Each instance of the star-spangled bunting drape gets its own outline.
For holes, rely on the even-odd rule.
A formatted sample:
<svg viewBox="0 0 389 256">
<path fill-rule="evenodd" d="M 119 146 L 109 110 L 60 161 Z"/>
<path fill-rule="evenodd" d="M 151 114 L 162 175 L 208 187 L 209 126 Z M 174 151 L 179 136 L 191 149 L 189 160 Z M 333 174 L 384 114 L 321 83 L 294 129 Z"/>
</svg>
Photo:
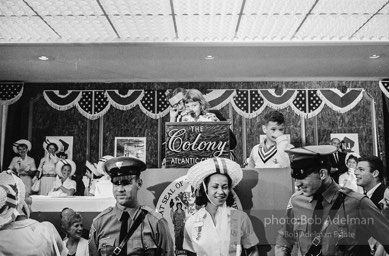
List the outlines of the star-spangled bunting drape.
<svg viewBox="0 0 389 256">
<path fill-rule="evenodd" d="M 275 109 L 281 109 L 289 107 L 296 113 L 301 116 L 308 118 L 315 116 L 320 113 L 325 105 L 338 112 L 344 113 L 357 105 L 363 97 L 364 89 L 349 89 L 347 92 L 343 93 L 337 89 L 291 89 L 285 90 L 280 94 L 276 94 L 274 89 L 218 89 L 212 90 L 204 96 L 211 106 L 211 109 L 219 109 L 230 103 L 236 112 L 240 115 L 246 118 L 253 118 L 259 115 L 267 107 Z M 96 119 L 102 116 L 109 110 L 110 106 L 123 110 L 128 110 L 137 106 L 148 116 L 154 119 L 162 118 L 169 113 L 169 104 L 166 97 L 166 90 L 127 90 L 119 92 L 118 90 L 77 90 L 62 92 L 61 91 L 44 91 L 44 97 L 50 106 L 58 110 L 66 110 L 75 106 L 83 116 L 92 120 Z M 388 84 L 384 82 L 380 84 L 382 90 L 389 94 Z"/>
<path fill-rule="evenodd" d="M 19 100 L 23 93 L 23 83 L 9 82 L 3 82 L 1 83 L 0 84 L 0 105 L 9 105 L 14 103 Z"/>
</svg>

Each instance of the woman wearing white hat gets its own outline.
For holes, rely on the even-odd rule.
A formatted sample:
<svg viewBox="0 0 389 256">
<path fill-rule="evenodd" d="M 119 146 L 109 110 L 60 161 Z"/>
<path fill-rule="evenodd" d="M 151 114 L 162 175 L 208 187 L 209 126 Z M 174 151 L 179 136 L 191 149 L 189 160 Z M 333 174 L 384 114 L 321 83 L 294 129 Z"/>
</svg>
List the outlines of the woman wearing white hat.
<svg viewBox="0 0 389 256">
<path fill-rule="evenodd" d="M 55 169 L 57 163 L 59 159 L 56 154 L 61 151 L 62 145 L 58 140 L 50 138 L 51 139 L 46 139 L 43 143 L 43 147 L 45 151 L 45 156 L 41 160 L 38 168 L 39 172 L 39 177 L 41 180 L 40 190 L 39 195 L 47 195 L 53 188 L 54 183 L 57 175 Z"/>
<path fill-rule="evenodd" d="M 345 160 L 345 165 L 347 166 L 348 170 L 348 171 L 344 173 L 339 176 L 339 185 L 345 187 L 352 189 L 352 190 L 360 193 L 363 194 L 364 192 L 363 188 L 357 185 L 357 182 L 355 174 L 355 170 L 357 166 L 358 162 L 358 160 L 360 157 L 359 155 L 353 152 L 351 152 L 346 155 Z"/>
<path fill-rule="evenodd" d="M 0 255 L 60 255 L 63 248 L 62 242 L 60 236 L 54 226 L 49 222 L 39 222 L 35 220 L 29 219 L 29 212 L 28 207 L 25 202 L 25 190 L 23 182 L 17 177 L 9 172 L 2 172 L 0 175 Z"/>
<path fill-rule="evenodd" d="M 253 230 L 252 224 L 247 214 L 242 211 L 227 206 L 233 199 L 231 190 L 239 183 L 242 178 L 242 170 L 238 164 L 228 159 L 222 158 L 210 158 L 195 165 L 188 170 L 187 177 L 188 181 L 196 191 L 196 205 L 201 207 L 196 213 L 188 218 L 185 224 L 184 239 L 183 249 L 187 251 L 188 255 L 217 256 L 241 255 L 243 249 L 247 255 L 258 255 L 257 245 L 259 241 Z"/>
<path fill-rule="evenodd" d="M 96 183 L 101 176 L 105 174 L 104 173 L 100 174 L 97 169 L 97 164 L 93 163 L 95 164 L 90 163 L 87 159 L 86 163 L 85 168 L 86 166 L 85 174 L 82 179 L 85 188 L 84 192 L 84 196 L 94 196 L 95 194 L 95 189 Z"/>
<path fill-rule="evenodd" d="M 19 176 L 25 185 L 27 193 L 31 193 L 32 178 L 35 174 L 36 169 L 35 160 L 27 155 L 28 151 L 30 151 L 32 147 L 30 141 L 24 139 L 20 139 L 13 144 L 13 151 L 20 156 L 14 156 L 8 168 L 14 172 L 18 176 Z"/>
<path fill-rule="evenodd" d="M 70 178 L 75 173 L 76 169 L 76 165 L 75 164 L 72 160 L 68 159 L 60 159 L 57 164 L 56 167 L 57 176 L 55 181 L 54 188 L 50 191 L 48 195 L 51 196 L 63 197 L 66 196 L 72 196 L 76 191 L 76 182 Z"/>
<path fill-rule="evenodd" d="M 95 196 L 106 197 L 113 197 L 113 187 L 110 176 L 104 171 L 104 165 L 106 161 L 113 158 L 113 156 L 109 155 L 105 155 L 99 159 L 99 161 L 96 167 L 96 170 L 99 175 L 102 175 L 102 177 L 95 181 L 95 189 L 94 194 Z"/>
</svg>

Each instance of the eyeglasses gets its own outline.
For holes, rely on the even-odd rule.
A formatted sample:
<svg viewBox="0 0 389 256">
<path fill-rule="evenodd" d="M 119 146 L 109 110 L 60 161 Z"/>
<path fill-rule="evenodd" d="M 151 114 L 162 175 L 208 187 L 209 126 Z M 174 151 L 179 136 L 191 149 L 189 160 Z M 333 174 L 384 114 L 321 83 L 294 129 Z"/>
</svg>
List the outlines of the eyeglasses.
<svg viewBox="0 0 389 256">
<path fill-rule="evenodd" d="M 179 105 L 183 105 L 184 103 L 184 99 L 181 99 L 180 101 L 172 105 L 171 104 L 169 105 L 173 108 L 177 108 Z"/>
</svg>

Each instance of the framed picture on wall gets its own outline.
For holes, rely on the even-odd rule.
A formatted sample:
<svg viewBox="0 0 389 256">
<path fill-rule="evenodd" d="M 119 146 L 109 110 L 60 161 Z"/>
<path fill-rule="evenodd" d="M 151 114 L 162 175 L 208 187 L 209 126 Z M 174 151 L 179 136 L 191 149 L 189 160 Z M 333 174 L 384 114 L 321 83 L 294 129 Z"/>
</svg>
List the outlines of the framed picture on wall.
<svg viewBox="0 0 389 256">
<path fill-rule="evenodd" d="M 342 145 L 341 145 L 344 151 L 344 152 L 348 153 L 349 152 L 354 152 L 358 154 L 360 154 L 359 151 L 359 144 L 358 133 L 332 133 L 334 134 L 330 134 L 330 139 L 337 138 L 340 140 Z"/>
<path fill-rule="evenodd" d="M 126 156 L 132 156 L 137 158 L 141 160 L 146 163 L 146 137 L 115 137 L 115 148 L 114 155 L 115 157 Z"/>
<path fill-rule="evenodd" d="M 73 159 L 73 136 L 46 136 L 46 139 L 55 139 L 59 141 L 62 145 L 63 151 L 59 152 L 57 155 L 67 159 Z"/>
</svg>

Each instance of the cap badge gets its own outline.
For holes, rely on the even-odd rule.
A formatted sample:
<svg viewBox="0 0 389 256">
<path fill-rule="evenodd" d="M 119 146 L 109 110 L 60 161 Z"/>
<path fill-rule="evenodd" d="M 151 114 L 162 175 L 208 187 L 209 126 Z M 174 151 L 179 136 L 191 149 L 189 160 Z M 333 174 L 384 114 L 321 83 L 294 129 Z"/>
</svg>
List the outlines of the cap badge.
<svg viewBox="0 0 389 256">
<path fill-rule="evenodd" d="M 123 161 L 119 161 L 121 162 L 116 162 L 115 164 L 118 168 L 119 169 L 122 167 Z"/>
</svg>

